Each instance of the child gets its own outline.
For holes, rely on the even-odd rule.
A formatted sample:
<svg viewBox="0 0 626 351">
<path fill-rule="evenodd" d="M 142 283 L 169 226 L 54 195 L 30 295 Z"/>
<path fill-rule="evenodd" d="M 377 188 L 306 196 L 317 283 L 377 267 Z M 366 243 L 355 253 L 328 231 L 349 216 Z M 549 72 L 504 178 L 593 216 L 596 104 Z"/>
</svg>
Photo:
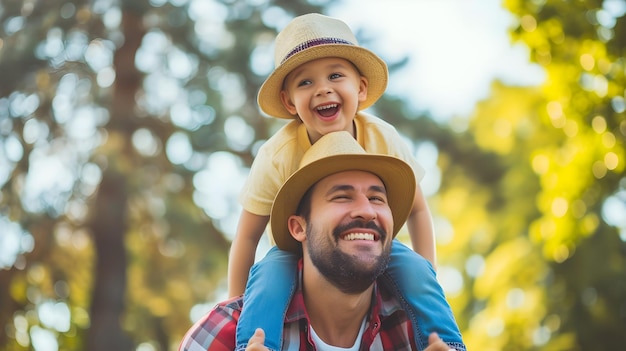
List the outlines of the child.
<svg viewBox="0 0 626 351">
<path fill-rule="evenodd" d="M 273 247 L 262 261 L 253 266 L 256 248 L 268 222 L 274 197 L 283 183 L 297 168 L 304 152 L 323 135 L 337 131 L 347 131 L 370 153 L 387 154 L 402 158 L 414 168 L 418 182 L 423 176 L 423 170 L 418 164 L 394 127 L 378 118 L 359 111 L 373 105 L 386 89 L 388 74 L 387 67 L 383 60 L 370 51 L 359 46 L 349 27 L 340 20 L 318 14 L 307 14 L 294 19 L 278 34 L 275 44 L 275 69 L 259 89 L 258 102 L 262 111 L 271 116 L 293 120 L 282 128 L 262 146 L 254 161 L 240 197 L 243 209 L 229 257 L 229 295 L 234 296 L 244 292 L 245 306 L 240 317 L 237 332 L 237 350 L 243 350 L 257 327 L 263 328 L 266 334 L 265 345 L 271 350 L 279 350 L 281 346 L 283 321 L 290 295 L 282 292 L 294 290 L 297 255 Z M 413 247 L 420 257 L 395 239 L 392 248 L 392 258 L 385 276 L 406 306 L 414 325 L 427 326 L 428 330 L 416 330 L 414 334 L 437 332 L 445 342 L 462 342 L 452 316 L 443 316 L 437 320 L 428 320 L 424 311 L 444 300 L 443 295 L 439 301 L 418 301 L 423 288 L 412 283 L 420 280 L 420 271 L 433 268 L 435 264 L 435 248 L 431 217 L 425 200 L 418 185 L 416 194 L 406 194 L 414 198 L 413 209 L 407 224 Z M 292 288 L 276 288 L 280 285 Z"/>
</svg>

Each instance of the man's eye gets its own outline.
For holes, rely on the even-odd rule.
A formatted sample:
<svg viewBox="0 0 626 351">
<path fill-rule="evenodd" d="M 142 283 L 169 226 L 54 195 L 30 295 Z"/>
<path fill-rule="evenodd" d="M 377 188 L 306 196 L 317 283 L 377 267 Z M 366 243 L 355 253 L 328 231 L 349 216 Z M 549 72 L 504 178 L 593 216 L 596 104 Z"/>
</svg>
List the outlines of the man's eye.
<svg viewBox="0 0 626 351">
<path fill-rule="evenodd" d="M 374 196 L 370 197 L 371 202 L 372 201 L 383 202 L 383 203 L 387 201 L 386 200 L 384 197 L 380 196 Z"/>
</svg>

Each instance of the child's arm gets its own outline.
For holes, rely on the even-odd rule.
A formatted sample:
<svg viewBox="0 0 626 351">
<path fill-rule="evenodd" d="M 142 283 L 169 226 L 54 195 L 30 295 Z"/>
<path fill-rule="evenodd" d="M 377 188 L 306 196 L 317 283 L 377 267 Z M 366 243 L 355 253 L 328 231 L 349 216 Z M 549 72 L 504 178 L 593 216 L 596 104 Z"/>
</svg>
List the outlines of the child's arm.
<svg viewBox="0 0 626 351">
<path fill-rule="evenodd" d="M 434 232 L 431 214 L 424 196 L 418 183 L 417 185 L 413 208 L 407 220 L 407 225 L 413 249 L 419 254 L 431 262 L 431 263 L 436 270 L 436 253 Z"/>
<path fill-rule="evenodd" d="M 263 216 L 254 214 L 243 209 L 239 221 L 236 233 L 231 245 L 229 256 L 228 273 L 228 295 L 231 297 L 243 294 L 245 289 L 250 268 L 254 263 L 257 246 L 269 220 L 269 216 Z"/>
</svg>

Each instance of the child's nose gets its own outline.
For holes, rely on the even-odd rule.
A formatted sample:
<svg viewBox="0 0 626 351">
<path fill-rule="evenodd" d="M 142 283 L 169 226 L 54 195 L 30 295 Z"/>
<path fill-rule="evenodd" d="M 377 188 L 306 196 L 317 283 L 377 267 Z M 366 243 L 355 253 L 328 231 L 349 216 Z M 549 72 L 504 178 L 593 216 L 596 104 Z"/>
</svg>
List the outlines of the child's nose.
<svg viewBox="0 0 626 351">
<path fill-rule="evenodd" d="M 332 93 L 332 89 L 326 84 L 322 84 L 317 90 L 317 96 L 320 96 Z"/>
</svg>

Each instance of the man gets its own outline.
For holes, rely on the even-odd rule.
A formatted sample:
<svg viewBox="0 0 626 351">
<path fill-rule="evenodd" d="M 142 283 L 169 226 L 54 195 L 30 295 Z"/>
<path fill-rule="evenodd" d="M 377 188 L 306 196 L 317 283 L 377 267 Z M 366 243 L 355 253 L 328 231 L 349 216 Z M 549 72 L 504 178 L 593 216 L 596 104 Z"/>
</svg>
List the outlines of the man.
<svg viewBox="0 0 626 351">
<path fill-rule="evenodd" d="M 408 216 L 412 206 L 416 185 L 415 176 L 410 166 L 400 159 L 385 155 L 367 154 L 348 132 L 333 132 L 322 137 L 305 154 L 298 169 L 283 185 L 275 198 L 270 217 L 271 228 L 277 245 L 280 249 L 302 252 L 298 268 L 299 282 L 284 320 L 283 350 L 417 350 L 412 324 L 401 304 L 384 284 L 379 284 L 377 280 L 385 270 L 389 261 L 392 241 Z M 180 346 L 180 350 L 234 350 L 237 322 L 244 300 L 240 297 L 219 304 L 189 330 Z M 265 350 L 263 330 L 258 330 L 248 343 L 246 351 Z M 449 351 L 450 346 L 433 334 L 424 342 L 429 344 L 427 351 Z M 433 314 L 450 314 L 449 306 L 445 304 L 440 310 L 432 310 Z M 459 341 L 452 344 L 457 350 L 465 350 L 465 346 Z"/>
</svg>

